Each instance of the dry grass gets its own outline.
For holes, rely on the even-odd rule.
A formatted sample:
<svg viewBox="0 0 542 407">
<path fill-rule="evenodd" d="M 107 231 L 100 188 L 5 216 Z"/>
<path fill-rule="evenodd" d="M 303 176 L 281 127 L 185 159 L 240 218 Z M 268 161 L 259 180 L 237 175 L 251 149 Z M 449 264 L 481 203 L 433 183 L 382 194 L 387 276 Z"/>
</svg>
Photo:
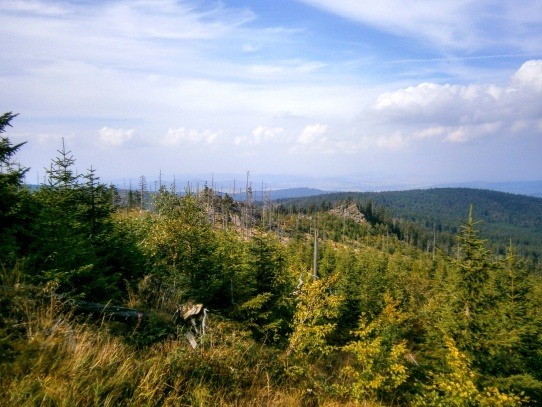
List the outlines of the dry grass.
<svg viewBox="0 0 542 407">
<path fill-rule="evenodd" d="M 70 317 L 66 304 L 48 295 L 34 296 L 31 301 L 19 291 L 3 302 L 0 335 L 0 405 L 5 406 L 250 406 L 299 406 L 308 405 L 305 392 L 288 385 L 282 374 L 282 367 L 276 352 L 253 341 L 248 334 L 225 322 L 211 324 L 203 341 L 194 351 L 183 337 L 163 342 L 141 349 L 132 346 L 122 337 L 109 333 L 107 323 L 95 324 L 77 321 Z M 333 405 L 322 400 L 320 405 Z"/>
<path fill-rule="evenodd" d="M 43 406 L 187 406 L 275 407 L 314 406 L 355 406 L 334 401 L 329 394 L 316 394 L 306 391 L 309 386 L 300 381 L 293 384 L 285 373 L 279 350 L 268 347 L 254 341 L 248 333 L 232 323 L 211 316 L 206 333 L 196 349 L 192 349 L 183 335 L 143 347 L 134 345 L 134 336 L 144 336 L 146 332 L 134 327 L 118 329 L 107 321 L 95 322 L 83 321 L 71 315 L 69 303 L 54 295 L 54 285 L 41 288 L 26 286 L 17 269 L 7 274 L 4 269 L 1 276 L 0 307 L 0 405 L 8 407 Z"/>
</svg>

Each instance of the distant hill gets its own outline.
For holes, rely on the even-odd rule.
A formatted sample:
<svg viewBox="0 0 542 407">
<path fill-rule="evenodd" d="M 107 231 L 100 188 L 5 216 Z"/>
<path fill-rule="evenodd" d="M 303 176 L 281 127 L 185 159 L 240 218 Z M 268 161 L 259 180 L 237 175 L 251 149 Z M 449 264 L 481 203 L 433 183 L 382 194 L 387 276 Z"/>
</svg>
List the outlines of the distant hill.
<svg viewBox="0 0 542 407">
<path fill-rule="evenodd" d="M 314 188 L 303 187 L 299 188 L 291 188 L 274 190 L 264 191 L 253 191 L 252 196 L 252 201 L 260 202 L 264 199 L 269 200 L 273 200 L 295 198 L 317 196 L 329 193 L 328 192 Z M 240 193 L 237 193 L 232 197 L 236 200 L 240 201 L 244 201 L 246 197 L 245 191 Z"/>
<path fill-rule="evenodd" d="M 356 202 L 366 216 L 391 225 L 408 223 L 416 226 L 422 233 L 432 234 L 434 229 L 437 233 L 453 236 L 457 234 L 463 221 L 467 219 L 470 205 L 473 205 L 474 219 L 483 221 L 478 225 L 482 238 L 490 240 L 491 245 L 501 253 L 505 253 L 506 247 L 511 243 L 520 249 L 521 254 L 539 261 L 542 257 L 542 198 L 473 188 L 434 188 L 414 190 L 381 192 L 349 192 L 329 193 L 317 196 L 278 200 L 283 206 L 292 205 L 303 208 L 323 208 L 339 204 L 346 201 Z"/>
<path fill-rule="evenodd" d="M 443 187 L 457 187 L 470 188 L 485 189 L 489 190 L 519 194 L 538 197 L 542 197 L 542 180 L 537 181 L 506 182 L 496 182 L 492 183 L 488 182 L 471 182 L 448 184 L 435 185 L 434 188 Z"/>
</svg>

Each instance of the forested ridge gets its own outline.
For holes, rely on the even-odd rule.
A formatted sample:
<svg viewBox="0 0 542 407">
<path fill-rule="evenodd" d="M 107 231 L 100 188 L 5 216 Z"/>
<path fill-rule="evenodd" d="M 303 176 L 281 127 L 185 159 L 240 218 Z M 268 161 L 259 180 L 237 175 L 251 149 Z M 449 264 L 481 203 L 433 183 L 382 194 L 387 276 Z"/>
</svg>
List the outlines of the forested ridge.
<svg viewBox="0 0 542 407">
<path fill-rule="evenodd" d="M 434 188 L 432 189 L 380 192 L 347 192 L 323 194 L 318 196 L 278 200 L 282 205 L 295 211 L 309 213 L 342 205 L 346 202 L 354 202 L 365 216 L 384 224 L 404 238 L 409 237 L 411 243 L 422 249 L 431 247 L 434 237 L 440 241 L 439 248 L 449 253 L 456 248 L 456 236 L 460 229 L 461 221 L 465 219 L 466 208 L 473 204 L 473 214 L 475 218 L 482 221 L 478 227 L 493 250 L 503 255 L 510 243 L 516 246 L 519 254 L 528 259 L 539 269 L 542 252 L 542 198 L 481 189 L 463 188 Z"/>
<path fill-rule="evenodd" d="M 522 228 L 540 228 L 540 215 L 517 214 L 516 220 L 497 218 L 504 199 L 470 202 L 457 191 L 449 190 L 448 203 L 455 197 L 462 208 L 446 210 L 417 190 L 395 212 L 380 202 L 378 196 L 328 195 L 312 200 L 252 203 L 249 186 L 242 202 L 205 186 L 200 190 L 161 185 L 156 193 L 148 194 L 142 181 L 140 190 L 121 195 L 115 187 L 101 184 L 97 170 L 78 171 L 73 154 L 63 144 L 53 159 L 45 183 L 32 192 L 22 184 L 27 169 L 16 162 L 16 154 L 24 145 L 14 145 L 4 136 L 0 146 L 0 278 L 0 404 L 8 406 L 164 405 L 247 406 L 513 406 L 542 404 L 542 282 L 534 255 L 520 256 L 521 242 L 509 241 L 504 249 L 484 237 L 486 217 Z M 105 314 L 80 313 L 82 301 L 86 304 L 121 305 L 136 316 L 121 323 Z M 0 115 L 0 133 L 7 131 L 15 114 Z M 413 199 L 419 199 L 427 218 L 414 211 Z M 538 201 L 520 201 L 529 214 Z"/>
</svg>

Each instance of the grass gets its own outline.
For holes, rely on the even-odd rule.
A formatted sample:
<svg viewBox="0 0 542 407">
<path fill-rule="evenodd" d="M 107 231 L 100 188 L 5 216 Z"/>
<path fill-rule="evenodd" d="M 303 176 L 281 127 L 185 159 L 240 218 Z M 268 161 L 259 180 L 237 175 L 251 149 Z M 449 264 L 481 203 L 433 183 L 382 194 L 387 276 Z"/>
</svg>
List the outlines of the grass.
<svg viewBox="0 0 542 407">
<path fill-rule="evenodd" d="M 144 347 L 134 345 L 130 340 L 133 330 L 119 334 L 108 321 L 94 322 L 79 320 L 70 314 L 69 305 L 51 294 L 51 287 L 41 290 L 31 288 L 17 282 L 9 291 L 2 292 L 0 311 L 0 406 L 255 406 L 308 406 L 305 388 L 289 385 L 284 374 L 278 351 L 255 342 L 249 334 L 231 323 L 211 320 L 206 335 L 196 349 L 192 349 L 183 335 Z M 331 401 L 319 405 L 334 405 Z"/>
</svg>

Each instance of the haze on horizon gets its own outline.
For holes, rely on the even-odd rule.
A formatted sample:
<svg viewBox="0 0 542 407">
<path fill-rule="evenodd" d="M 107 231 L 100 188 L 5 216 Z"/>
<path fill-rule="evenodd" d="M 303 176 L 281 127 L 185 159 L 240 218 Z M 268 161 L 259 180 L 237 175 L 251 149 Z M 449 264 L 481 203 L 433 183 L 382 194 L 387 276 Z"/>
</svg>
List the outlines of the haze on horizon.
<svg viewBox="0 0 542 407">
<path fill-rule="evenodd" d="M 240 174 L 272 174 L 284 177 L 325 177 L 338 179 L 354 174 L 391 182 L 527 181 L 542 180 L 542 2 L 536 0 L 514 1 L 464 0 L 455 2 L 421 0 L 407 4 L 397 0 L 382 0 L 374 4 L 352 0 L 198 1 L 194 0 L 78 1 L 3 0 L 0 4 L 2 49 L 0 56 L 0 112 L 20 113 L 6 134 L 14 143 L 28 141 L 17 156 L 22 165 L 31 167 L 30 181 L 42 175 L 65 141 L 82 171 L 93 165 L 102 181 L 164 176 L 182 178 L 190 174 Z"/>
</svg>

